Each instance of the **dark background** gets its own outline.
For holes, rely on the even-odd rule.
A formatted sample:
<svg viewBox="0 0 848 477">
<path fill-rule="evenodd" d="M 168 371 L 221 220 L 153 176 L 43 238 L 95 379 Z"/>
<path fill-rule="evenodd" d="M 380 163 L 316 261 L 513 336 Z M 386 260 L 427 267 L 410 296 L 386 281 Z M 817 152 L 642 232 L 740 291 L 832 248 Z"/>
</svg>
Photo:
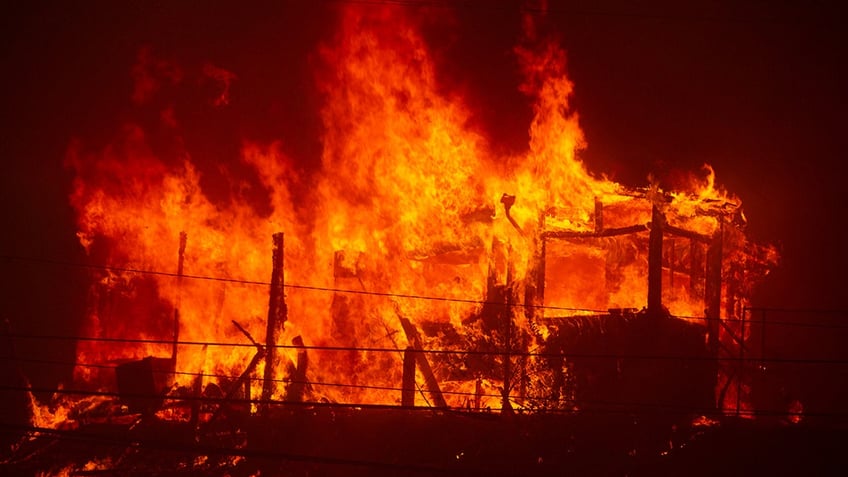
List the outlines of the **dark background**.
<svg viewBox="0 0 848 477">
<path fill-rule="evenodd" d="M 846 37 L 837 6 L 815 2 L 715 1 L 551 2 L 545 28 L 562 39 L 575 92 L 572 101 L 589 144 L 581 156 L 590 170 L 631 186 L 646 186 L 649 173 L 662 177 L 712 164 L 719 183 L 741 198 L 754 239 L 776 245 L 782 256 L 781 264 L 754 294 L 754 306 L 784 309 L 843 310 L 848 260 L 845 245 L 845 131 Z M 85 263 L 87 259 L 75 236 L 74 216 L 68 201 L 72 173 L 63 164 L 68 146 L 75 138 L 96 151 L 112 141 L 127 120 L 150 126 L 151 140 L 168 156 L 170 135 L 156 129 L 158 105 L 133 106 L 131 71 L 141 47 L 148 46 L 155 56 L 181 65 L 189 76 L 207 62 L 236 73 L 230 107 L 214 108 L 205 101 L 208 85 L 188 80 L 172 91 L 186 149 L 203 170 L 204 187 L 222 202 L 228 199 L 218 165 L 236 163 L 241 140 L 280 141 L 306 171 L 320 158 L 319 98 L 312 85 L 316 45 L 332 36 L 337 8 L 349 2 L 272 2 L 238 6 L 233 2 L 43 2 L 6 8 L 2 20 L 2 132 L 0 138 L 2 225 L 0 236 L 0 315 L 16 334 L 76 335 L 85 308 L 87 270 L 60 263 Z M 459 2 L 393 2 L 414 14 L 445 18 L 424 23 L 446 90 L 465 92 L 473 123 L 487 133 L 495 150 L 504 153 L 524 149 L 531 113 L 529 100 L 516 90 L 520 79 L 512 49 L 520 37 L 520 4 L 479 1 Z M 809 327 L 772 333 L 774 353 L 843 358 L 844 329 Z M 75 353 L 73 341 L 55 341 L 48 348 L 16 340 L 16 355 L 66 361 Z M 29 363 L 22 367 L 34 386 L 52 387 L 71 371 Z M 783 313 L 780 319 L 841 325 L 846 313 Z M 826 369 L 815 385 L 842 387 Z M 376 8 L 381 2 L 362 2 L 362 8 Z"/>
</svg>

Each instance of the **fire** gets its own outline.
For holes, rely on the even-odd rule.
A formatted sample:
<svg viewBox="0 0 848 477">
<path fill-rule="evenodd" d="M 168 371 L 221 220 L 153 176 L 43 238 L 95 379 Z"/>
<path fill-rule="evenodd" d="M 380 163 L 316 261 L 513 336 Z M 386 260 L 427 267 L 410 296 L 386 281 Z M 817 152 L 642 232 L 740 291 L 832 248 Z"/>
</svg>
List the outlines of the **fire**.
<svg viewBox="0 0 848 477">
<path fill-rule="evenodd" d="M 77 346 L 79 363 L 111 363 L 170 356 L 175 321 L 180 344 L 176 353 L 176 384 L 190 389 L 198 372 L 206 385 L 231 386 L 257 353 L 247 334 L 261 345 L 265 334 L 273 233 L 284 232 L 285 320 L 277 343 L 284 345 L 272 398 L 284 399 L 299 355 L 293 340 L 300 336 L 309 352 L 307 400 L 351 403 L 397 404 L 400 399 L 402 350 L 417 344 L 402 322 L 407 319 L 421 334 L 426 348 L 491 350 L 503 338 L 526 351 L 536 350 L 551 332 L 541 318 L 643 307 L 646 301 L 648 259 L 645 245 L 654 207 L 660 210 L 671 227 L 692 232 L 691 238 L 665 241 L 662 300 L 673 316 L 704 318 L 703 281 L 687 263 L 702 263 L 705 246 L 687 243 L 720 235 L 729 217 L 742 218 L 738 200 L 716 186 L 713 170 L 678 192 L 629 188 L 589 172 L 578 156 L 587 143 L 569 104 L 572 86 L 565 73 L 565 52 L 552 40 L 537 38 L 529 22 L 524 43 L 515 50 L 526 79 L 520 86 L 534 106 L 527 152 L 508 158 L 493 154 L 486 133 L 470 125 L 471 114 L 462 97 L 439 84 L 439 67 L 414 21 L 400 9 L 344 7 L 336 34 L 320 47 L 316 88 L 322 94 L 323 150 L 318 171 L 304 170 L 282 143 L 245 143 L 237 160 L 256 175 L 257 186 L 267 192 L 267 206 L 260 209 L 236 185 L 229 201 L 218 200 L 204 187 L 199 158 L 184 149 L 177 160 L 160 157 L 140 125 L 126 124 L 115 142 L 95 152 L 73 143 L 66 162 L 76 175 L 71 203 L 78 215 L 79 239 L 94 262 L 107 267 L 93 273 L 88 318 L 82 335 L 114 341 L 81 341 Z M 510 379 L 480 370 L 511 365 L 503 360 L 475 363 L 473 357 L 459 357 L 456 370 L 447 369 L 451 357 L 434 370 L 450 406 L 500 407 L 502 392 L 515 407 L 523 403 Z M 132 101 L 140 105 L 157 93 L 151 74 L 175 84 L 190 73 L 156 61 L 146 49 L 134 74 L 141 79 Z M 229 93 L 239 74 L 206 64 L 203 74 L 225 82 L 211 102 L 218 108 L 236 100 Z M 506 338 L 485 320 L 494 295 L 511 308 Z M 110 378 L 80 365 L 75 378 L 97 386 L 110 386 Z M 179 117 L 167 107 L 161 113 L 163 124 L 178 134 Z M 728 255 L 748 246 L 743 235 L 729 235 Z M 252 374 L 252 395 L 259 396 L 263 363 Z M 178 274 L 180 235 L 185 231 L 184 270 Z"/>
</svg>

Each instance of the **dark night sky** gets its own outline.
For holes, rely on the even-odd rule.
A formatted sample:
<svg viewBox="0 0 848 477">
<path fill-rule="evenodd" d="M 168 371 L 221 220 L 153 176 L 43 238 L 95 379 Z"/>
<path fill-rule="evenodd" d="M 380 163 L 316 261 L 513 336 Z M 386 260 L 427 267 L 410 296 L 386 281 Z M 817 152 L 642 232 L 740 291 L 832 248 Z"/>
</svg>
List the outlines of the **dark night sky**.
<svg viewBox="0 0 848 477">
<path fill-rule="evenodd" d="M 714 165 L 719 183 L 742 198 L 753 237 L 779 246 L 784 261 L 754 297 L 757 306 L 844 309 L 845 271 L 848 267 L 844 227 L 845 177 L 846 35 L 835 6 L 787 6 L 774 2 L 701 0 L 693 2 L 650 1 L 553 2 L 548 25 L 567 49 L 569 74 L 576 86 L 573 101 L 589 144 L 582 156 L 590 169 L 632 186 L 646 186 L 647 175 L 698 169 L 704 162 Z M 179 105 L 188 151 L 213 163 L 235 161 L 241 139 L 282 139 L 292 154 L 308 164 L 319 156 L 317 97 L 309 85 L 315 45 L 331 35 L 334 3 L 286 2 L 273 6 L 234 7 L 235 2 L 43 2 L 3 13 L 3 126 L 0 153 L 4 169 L 1 192 L 3 232 L 0 236 L 1 312 L 17 333 L 75 334 L 85 301 L 86 272 L 76 268 L 23 261 L 7 257 L 27 257 L 66 262 L 87 261 L 76 239 L 68 197 L 71 175 L 63 166 L 64 153 L 73 137 L 100 148 L 116 135 L 122 122 L 149 114 L 131 107 L 131 69 L 142 45 L 190 69 L 209 62 L 236 73 L 232 106 L 226 114 L 199 106 L 189 90 Z M 434 23 L 428 31 L 446 86 L 465 89 L 476 120 L 492 135 L 494 147 L 509 151 L 525 145 L 531 112 L 526 98 L 516 91 L 518 76 L 510 50 L 521 32 L 518 5 L 498 6 L 482 0 L 436 10 L 454 20 Z M 52 354 L 73 353 L 72 343 L 58 343 Z M 215 188 L 215 173 L 208 174 L 206 186 Z"/>
</svg>

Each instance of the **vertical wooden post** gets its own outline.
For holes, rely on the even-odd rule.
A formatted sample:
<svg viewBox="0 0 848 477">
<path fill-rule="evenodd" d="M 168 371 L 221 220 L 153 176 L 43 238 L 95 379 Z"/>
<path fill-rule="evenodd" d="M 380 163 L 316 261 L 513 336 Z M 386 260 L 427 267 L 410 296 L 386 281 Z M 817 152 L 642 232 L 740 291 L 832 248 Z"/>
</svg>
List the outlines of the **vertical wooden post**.
<svg viewBox="0 0 848 477">
<path fill-rule="evenodd" d="M 603 216 L 603 204 L 599 198 L 595 196 L 594 201 L 594 230 L 596 234 L 602 232 L 604 227 Z"/>
<path fill-rule="evenodd" d="M 545 296 L 546 274 L 546 247 L 547 241 L 545 236 L 541 233 L 540 244 L 538 271 L 536 280 L 537 284 L 537 289 L 536 298 L 539 305 L 541 307 L 537 317 L 541 318 L 544 317 Z"/>
<path fill-rule="evenodd" d="M 648 270 L 648 302 L 647 306 L 649 315 L 657 316 L 662 313 L 662 265 L 663 227 L 665 219 L 657 206 L 655 204 L 652 208 L 652 216 L 649 239 Z"/>
<path fill-rule="evenodd" d="M 550 402 L 554 408 L 559 408 L 561 404 L 560 400 L 562 396 L 562 392 L 565 382 L 565 374 L 563 370 L 564 358 L 561 353 L 550 358 L 549 359 L 550 366 L 553 371 L 553 376 L 552 391 L 550 397 Z"/>
<path fill-rule="evenodd" d="M 292 339 L 292 345 L 297 348 L 297 352 L 296 365 L 294 371 L 290 377 L 290 381 L 285 398 L 286 402 L 298 403 L 303 402 L 307 386 L 307 380 L 308 358 L 307 350 L 303 341 L 302 337 L 299 335 Z"/>
<path fill-rule="evenodd" d="M 180 239 L 178 253 L 177 284 L 177 294 L 174 309 L 173 326 L 172 363 L 176 364 L 177 351 L 179 338 L 180 326 L 180 318 L 181 292 L 182 282 L 184 267 L 184 255 L 187 242 L 187 235 L 184 231 L 180 233 Z"/>
<path fill-rule="evenodd" d="M 527 386 L 529 378 L 527 370 L 528 360 L 528 353 L 526 352 L 528 348 L 528 339 L 527 334 L 521 333 L 521 347 L 522 353 L 519 359 L 520 370 L 519 393 L 519 400 L 523 405 L 527 394 Z"/>
<path fill-rule="evenodd" d="M 203 385 L 203 368 L 201 368 L 200 372 L 195 376 L 192 385 L 192 395 L 193 397 L 190 424 L 191 429 L 196 430 L 199 422 L 199 417 L 201 406 L 201 401 Z M 205 362 L 208 345 L 204 344 L 201 351 Z"/>
<path fill-rule="evenodd" d="M 707 250 L 705 286 L 705 312 L 707 321 L 708 337 L 708 347 L 713 356 L 717 355 L 719 347 L 719 336 L 722 291 L 723 231 L 723 222 L 719 216 L 719 229 L 713 234 L 713 239 Z"/>
<path fill-rule="evenodd" d="M 544 294 L 545 264 L 545 259 L 544 214 L 540 214 L 537 228 L 532 235 L 531 243 L 532 257 L 530 261 L 525 281 L 524 315 L 529 322 L 531 329 L 535 329 L 537 320 L 543 317 Z"/>
<path fill-rule="evenodd" d="M 447 408 L 447 404 L 427 358 L 422 348 L 420 335 L 416 327 L 407 318 L 399 317 L 400 321 L 408 339 L 415 350 L 414 356 L 421 371 L 425 382 L 425 385 L 431 396 L 434 402 L 434 407 L 443 408 Z"/>
<path fill-rule="evenodd" d="M 415 374 L 416 370 L 415 363 L 417 358 L 415 348 L 409 345 L 404 351 L 403 360 L 402 390 L 401 401 L 401 407 L 414 407 L 415 385 Z"/>
<path fill-rule="evenodd" d="M 702 246 L 695 240 L 690 240 L 689 246 L 690 252 L 690 258 L 689 271 L 690 275 L 689 294 L 690 297 L 699 297 L 702 291 L 701 284 L 704 273 L 703 257 Z"/>
<path fill-rule="evenodd" d="M 284 233 L 274 233 L 273 238 L 273 264 L 269 300 L 268 314 L 266 332 L 265 359 L 263 386 L 261 397 L 261 408 L 264 414 L 268 412 L 268 403 L 271 399 L 274 388 L 274 380 L 277 357 L 277 338 L 284 325 L 286 318 L 286 306 L 284 296 Z"/>
<path fill-rule="evenodd" d="M 676 256 L 675 251 L 675 242 L 672 238 L 669 242 L 669 254 L 668 258 L 669 274 L 669 286 L 672 299 L 675 297 L 674 290 L 675 260 Z"/>
<path fill-rule="evenodd" d="M 502 396 L 502 413 L 512 413 L 512 406 L 510 400 L 512 377 L 511 361 L 512 357 L 512 327 L 510 311 L 508 305 L 505 305 L 506 311 L 504 320 L 506 329 L 505 332 L 505 351 L 503 357 L 503 371 L 504 375 L 503 379 Z"/>
<path fill-rule="evenodd" d="M 745 343 L 746 319 L 747 311 L 743 310 L 741 314 L 741 328 L 739 342 L 740 351 L 739 352 L 739 366 L 737 374 L 736 405 L 736 415 L 738 416 L 740 412 L 741 402 L 741 393 L 743 388 L 743 384 L 745 376 L 746 365 L 745 360 Z"/>
<path fill-rule="evenodd" d="M 706 258 L 705 287 L 704 297 L 705 301 L 705 316 L 707 323 L 707 345 L 711 357 L 718 358 L 720 346 L 719 338 L 722 288 L 723 236 L 723 219 L 719 216 L 719 225 L 708 248 Z M 718 361 L 715 361 L 715 377 L 718 381 Z M 716 408 L 721 409 L 723 403 L 716 401 Z"/>
<path fill-rule="evenodd" d="M 510 399 L 513 377 L 512 360 L 513 346 L 513 313 L 512 306 L 514 294 L 514 265 L 512 259 L 512 247 L 510 242 L 507 251 L 507 273 L 504 297 L 504 305 L 500 308 L 499 318 L 505 327 L 504 334 L 504 346 L 505 350 L 503 358 L 504 373 L 502 393 L 502 412 L 507 413 L 512 413 L 512 407 Z"/>
<path fill-rule="evenodd" d="M 475 383 L 475 393 L 474 406 L 475 410 L 480 410 L 482 402 L 482 378 L 478 377 Z"/>
</svg>

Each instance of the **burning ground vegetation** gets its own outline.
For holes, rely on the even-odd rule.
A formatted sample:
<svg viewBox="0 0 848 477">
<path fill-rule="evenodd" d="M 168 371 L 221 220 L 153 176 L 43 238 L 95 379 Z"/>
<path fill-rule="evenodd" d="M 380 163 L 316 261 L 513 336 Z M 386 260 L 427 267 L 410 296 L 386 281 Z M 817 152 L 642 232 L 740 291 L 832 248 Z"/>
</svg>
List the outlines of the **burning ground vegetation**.
<svg viewBox="0 0 848 477">
<path fill-rule="evenodd" d="M 624 437 L 648 431 L 644 423 L 633 428 L 632 412 L 662 416 L 661 439 L 649 439 L 651 456 L 669 450 L 670 423 L 686 423 L 696 430 L 722 415 L 750 413 L 751 375 L 740 358 L 756 346 L 745 316 L 753 288 L 779 262 L 775 248 L 748 240 L 741 200 L 719 186 L 709 165 L 667 190 L 649 178 L 643 186 L 627 186 L 589 172 L 579 156 L 586 143 L 569 101 L 573 87 L 565 73 L 565 53 L 554 40 L 538 33 L 532 15 L 524 19 L 524 37 L 514 51 L 524 81 L 517 85 L 533 106 L 526 151 L 518 155 L 500 156 L 471 121 L 472 113 L 460 95 L 439 84 L 439 66 L 414 20 L 398 9 L 340 6 L 337 30 L 318 47 L 315 79 L 322 125 L 320 167 L 305 171 L 281 142 L 244 144 L 236 160 L 265 194 L 259 207 L 252 196 L 235 193 L 222 203 L 205 190 L 200 159 L 181 149 L 176 160 L 159 157 L 142 125 L 127 122 L 113 142 L 99 149 L 76 142 L 69 147 L 66 164 L 75 173 L 70 201 L 77 218 L 78 238 L 92 261 L 86 318 L 78 340 L 73 380 L 46 402 L 32 398 L 32 425 L 41 430 L 18 444 L 10 463 L 47 462 L 46 472 L 80 475 L 118 469 L 181 473 L 196 471 L 258 475 L 268 459 L 284 459 L 305 475 L 314 466 L 386 460 L 362 450 L 394 439 L 369 440 L 361 428 L 386 433 L 392 416 L 401 415 L 425 436 L 435 424 L 472 440 L 467 429 L 489 428 L 495 416 L 514 416 L 508 430 L 540 441 L 592 435 L 587 416 L 614 421 Z M 157 82 L 188 82 L 186 71 L 142 48 L 134 70 L 133 103 L 150 102 Z M 338 444 L 324 463 L 312 447 L 297 454 L 297 443 L 344 437 L 340 429 L 357 429 L 359 455 L 347 455 Z M 207 64 L 199 74 L 215 84 L 214 104 L 225 107 L 237 73 Z M 422 450 L 420 462 L 392 461 L 392 471 L 428 471 L 430 461 Z M 613 438 L 622 460 L 648 452 Z M 179 137 L 178 117 L 165 106 L 160 121 Z M 433 445 L 464 472 L 465 454 Z M 540 423 L 555 417 L 564 429 L 547 435 Z M 94 440 L 104 449 L 90 460 L 80 459 Z M 534 465 L 545 468 L 558 451 L 551 448 Z M 56 445 L 69 433 L 79 438 L 74 445 Z M 143 464 L 153 456 L 168 464 L 157 467 Z"/>
</svg>

